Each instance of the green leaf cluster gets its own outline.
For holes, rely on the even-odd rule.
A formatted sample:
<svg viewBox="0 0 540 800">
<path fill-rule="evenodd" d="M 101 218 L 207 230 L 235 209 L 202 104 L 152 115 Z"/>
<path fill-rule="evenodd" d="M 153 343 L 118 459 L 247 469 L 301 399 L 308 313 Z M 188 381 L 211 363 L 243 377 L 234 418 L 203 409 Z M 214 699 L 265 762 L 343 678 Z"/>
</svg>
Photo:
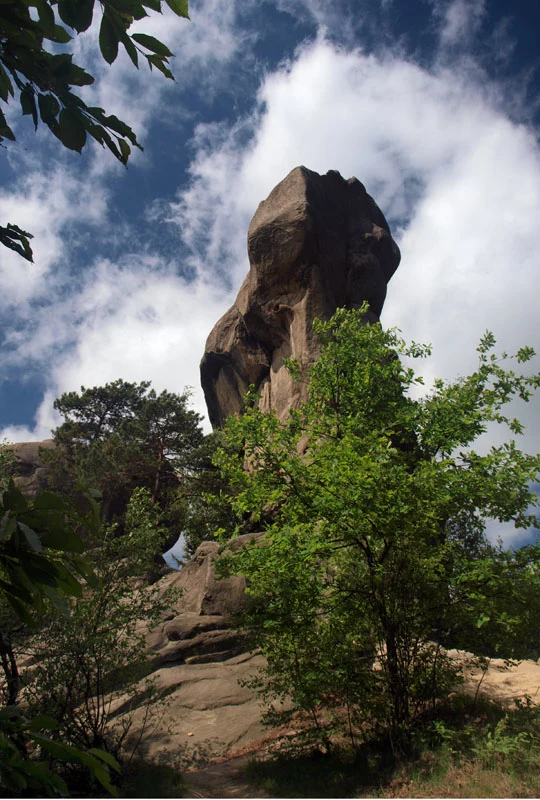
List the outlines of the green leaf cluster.
<svg viewBox="0 0 540 800">
<path fill-rule="evenodd" d="M 15 796 L 45 793 L 50 796 L 65 796 L 69 793 L 66 782 L 52 765 L 52 760 L 83 767 L 94 780 L 111 793 L 115 793 L 110 777 L 110 768 L 118 770 L 117 761 L 100 748 L 82 750 L 62 740 L 59 723 L 47 713 L 28 715 L 17 703 L 20 684 L 20 676 L 10 631 L 6 627 L 6 621 L 11 622 L 6 610 L 9 606 L 17 619 L 35 628 L 37 619 L 46 607 L 53 607 L 65 619 L 70 613 L 70 599 L 83 598 L 84 592 L 99 587 L 99 581 L 88 562 L 80 555 L 84 548 L 83 540 L 77 535 L 77 529 L 82 526 L 87 530 L 99 520 L 99 513 L 90 499 L 90 512 L 83 518 L 71 504 L 52 493 L 44 492 L 33 501 L 27 500 L 11 481 L 3 493 L 0 505 L 0 603 L 2 626 L 0 633 L 0 655 L 8 704 L 0 710 L 0 779 L 2 786 Z"/>
<path fill-rule="evenodd" d="M 430 348 L 404 342 L 396 330 L 384 331 L 379 324 L 365 324 L 366 309 L 338 310 L 331 320 L 314 324 L 321 341 L 321 356 L 310 372 L 309 399 L 283 423 L 272 413 L 262 413 L 251 396 L 243 418 L 229 418 L 225 434 L 227 444 L 215 459 L 234 490 L 233 507 L 240 518 L 248 515 L 265 530 L 264 540 L 224 555 L 223 568 L 246 576 L 252 600 L 245 623 L 269 661 L 263 684 L 268 697 L 289 697 L 293 711 L 301 710 L 318 725 L 329 724 L 329 710 L 339 707 L 338 722 L 354 736 L 367 725 L 381 725 L 396 740 L 457 681 L 456 666 L 446 653 L 450 647 L 465 647 L 481 655 L 538 656 L 540 650 L 539 545 L 508 552 L 489 544 L 485 536 L 487 520 L 512 521 L 519 528 L 540 527 L 533 509 L 539 501 L 532 487 L 540 472 L 540 456 L 523 453 L 512 439 L 482 455 L 471 447 L 491 422 L 506 425 L 511 433 L 522 428 L 504 409 L 516 397 L 527 402 L 540 384 L 540 375 L 521 375 L 507 368 L 508 354 L 494 354 L 495 339 L 488 333 L 478 346 L 479 368 L 471 375 L 453 382 L 436 381 L 433 391 L 415 400 L 410 390 L 422 381 L 404 359 L 428 357 Z M 533 351 L 524 347 L 516 357 L 518 363 L 531 359 Z"/>
<path fill-rule="evenodd" d="M 24 691 L 31 714 L 51 713 L 57 721 L 60 731 L 58 738 L 62 743 L 89 751 L 97 747 L 120 759 L 125 754 L 128 736 L 131 732 L 130 716 L 125 713 L 119 721 L 116 707 L 121 697 L 125 707 L 146 706 L 146 735 L 150 726 L 155 697 L 151 682 L 142 680 L 150 670 L 145 651 L 145 632 L 159 621 L 173 599 L 173 594 L 156 585 L 148 586 L 145 577 L 152 569 L 154 553 L 162 547 L 165 530 L 160 526 L 159 511 L 146 488 L 134 491 L 126 516 L 126 534 L 119 538 L 114 526 L 96 533 L 87 556 L 100 580 L 98 585 L 70 603 L 70 616 L 63 615 L 52 607 L 42 619 L 40 629 L 26 646 L 36 664 Z"/>
<path fill-rule="evenodd" d="M 51 768 L 51 758 L 66 764 L 83 766 L 95 780 L 111 795 L 117 794 L 111 782 L 110 769 L 119 771 L 118 762 L 108 753 L 98 748 L 85 751 L 52 738 L 50 732 L 59 729 L 56 720 L 47 714 L 40 714 L 28 719 L 22 715 L 18 707 L 8 707 L 0 711 L 0 749 L 2 756 L 0 767 L 0 775 L 3 787 L 15 796 L 24 796 L 30 793 L 41 796 L 45 792 L 48 796 L 65 797 L 70 795 L 66 782 L 59 773 Z M 26 749 L 30 745 L 39 755 L 29 759 Z"/>
<path fill-rule="evenodd" d="M 58 607 L 65 608 L 65 598 L 69 596 L 80 597 L 82 593 L 81 581 L 96 584 L 96 578 L 86 561 L 80 555 L 86 547 L 76 532 L 77 527 L 88 527 L 89 518 L 82 518 L 70 503 L 50 492 L 44 492 L 34 501 L 28 501 L 12 482 L 3 494 L 0 506 L 0 590 L 20 619 L 32 624 L 32 612 L 42 610 L 44 601 L 48 600 Z"/>
<path fill-rule="evenodd" d="M 130 127 L 113 115 L 107 115 L 102 108 L 90 106 L 72 89 L 92 84 L 95 78 L 73 62 L 72 53 L 60 51 L 54 44 L 69 46 L 74 37 L 88 30 L 94 18 L 95 0 L 4 0 L 0 4 L 0 98 L 4 104 L 18 97 L 22 114 L 30 117 L 36 130 L 40 119 L 66 148 L 80 153 L 90 137 L 108 150 L 126 166 L 133 146 L 142 149 Z M 161 13 L 165 5 L 178 16 L 188 18 L 188 0 L 100 0 L 98 7 L 101 13 L 99 40 L 101 54 L 107 63 L 113 64 L 121 44 L 137 68 L 140 55 L 145 58 L 150 69 L 156 68 L 167 78 L 174 79 L 169 67 L 170 50 L 158 40 L 146 34 L 129 32 L 132 25 L 152 12 Z M 0 226 L 0 242 L 32 262 L 31 235 L 15 225 Z M 4 110 L 0 107 L 0 144 L 16 140 Z"/>
</svg>

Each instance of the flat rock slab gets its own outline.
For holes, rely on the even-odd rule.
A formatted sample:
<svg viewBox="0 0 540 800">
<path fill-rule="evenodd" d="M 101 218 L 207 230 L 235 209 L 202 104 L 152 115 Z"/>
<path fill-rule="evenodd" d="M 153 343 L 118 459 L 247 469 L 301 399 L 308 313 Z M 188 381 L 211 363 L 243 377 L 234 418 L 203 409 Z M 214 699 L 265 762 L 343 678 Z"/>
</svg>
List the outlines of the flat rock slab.
<svg viewBox="0 0 540 800">
<path fill-rule="evenodd" d="M 484 675 L 481 669 L 473 667 L 464 669 L 465 681 L 465 689 L 470 693 L 474 692 L 480 682 L 480 693 L 502 703 L 512 704 L 515 699 L 530 697 L 533 703 L 540 704 L 540 664 L 532 660 L 525 660 L 512 664 L 502 659 L 491 659 L 488 670 Z"/>
<path fill-rule="evenodd" d="M 182 664 L 162 668 L 152 673 L 157 691 L 157 699 L 163 699 L 163 707 L 155 706 L 153 726 L 143 736 L 143 752 L 146 758 L 157 762 L 174 764 L 182 768 L 209 763 L 248 746 L 263 737 L 268 729 L 261 723 L 262 708 L 253 691 L 242 684 L 246 679 L 252 679 L 265 662 L 261 655 L 247 653 L 218 663 L 198 664 Z M 144 707 L 139 707 L 134 712 L 133 738 L 138 735 L 144 720 Z M 124 710 L 120 706 L 117 710 L 120 719 Z"/>
</svg>

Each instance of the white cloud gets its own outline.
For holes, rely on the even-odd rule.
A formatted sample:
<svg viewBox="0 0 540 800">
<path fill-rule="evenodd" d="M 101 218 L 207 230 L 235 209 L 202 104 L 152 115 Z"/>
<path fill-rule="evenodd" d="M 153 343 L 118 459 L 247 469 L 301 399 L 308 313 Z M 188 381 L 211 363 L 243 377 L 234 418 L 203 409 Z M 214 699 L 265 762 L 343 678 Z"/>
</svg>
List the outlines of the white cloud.
<svg viewBox="0 0 540 800">
<path fill-rule="evenodd" d="M 191 287 L 175 275 L 175 265 L 128 254 L 119 265 L 102 262 L 86 270 L 80 294 L 53 301 L 43 312 L 26 312 L 32 326 L 11 336 L 14 357 L 29 362 L 50 360 L 50 391 L 39 410 L 38 431 L 51 425 L 51 398 L 62 391 L 122 378 L 130 380 L 151 379 L 156 387 L 180 391 L 187 383 L 198 387 L 198 364 L 206 336 L 232 298 L 222 286 L 229 280 L 236 290 L 247 271 L 245 239 L 250 217 L 275 184 L 300 163 L 319 172 L 337 168 L 346 178 L 355 175 L 364 183 L 391 222 L 404 258 L 390 285 L 382 322 L 402 327 L 407 338 L 434 342 L 434 358 L 426 376 L 454 377 L 475 367 L 474 347 L 485 328 L 493 328 L 503 348 L 510 350 L 528 342 L 539 347 L 536 303 L 538 266 L 537 223 L 540 206 L 540 158 L 534 131 L 515 122 L 517 91 L 507 96 L 507 88 L 489 83 L 471 56 L 449 66 L 453 44 L 464 44 L 477 33 L 484 18 L 484 3 L 458 1 L 435 4 L 445 55 L 428 70 L 396 51 L 375 54 L 333 45 L 322 36 L 301 48 L 262 82 L 254 110 L 232 123 L 217 121 L 198 125 L 191 143 L 190 180 L 170 203 L 165 199 L 153 206 L 152 218 L 174 222 L 190 255 L 187 262 L 198 278 Z M 147 29 L 178 53 L 174 68 L 185 86 L 198 77 L 216 86 L 231 78 L 236 57 L 252 40 L 236 30 L 238 3 L 222 4 L 207 0 L 194 6 L 192 26 L 180 21 L 168 28 L 170 18 L 151 18 Z M 83 183 L 52 181 L 51 203 L 46 202 L 45 180 L 35 179 L 12 197 L 32 204 L 44 237 L 44 270 L 65 258 L 60 237 L 63 225 L 90 202 L 92 188 L 101 186 L 97 170 L 84 193 Z M 123 63 L 101 71 L 105 78 L 99 95 L 104 105 L 144 132 L 158 108 L 162 111 L 167 83 Z M 525 441 L 529 449 L 540 449 L 537 402 L 525 415 L 532 431 Z M 318 0 L 293 3 L 296 13 L 309 8 L 320 26 L 331 24 Z M 15 278 L 10 292 L 22 299 L 38 291 Z M 94 219 L 106 220 L 107 198 L 102 195 Z M 178 108 L 162 112 L 176 115 L 182 101 L 178 90 Z"/>
<path fill-rule="evenodd" d="M 145 268 L 133 262 L 124 264 L 121 269 L 106 263 L 100 264 L 96 272 L 96 281 L 88 285 L 79 302 L 84 311 L 74 349 L 55 369 L 54 376 L 58 390 L 77 389 L 82 385 L 101 385 L 119 377 L 133 381 L 151 380 L 155 389 L 181 392 L 187 385 L 194 388 L 194 407 L 201 413 L 205 412 L 200 383 L 198 364 L 203 352 L 204 342 L 214 322 L 226 309 L 229 299 L 203 282 L 189 284 L 172 274 L 156 274 L 151 265 Z"/>
<path fill-rule="evenodd" d="M 50 359 L 52 366 L 48 375 L 48 391 L 37 413 L 34 427 L 7 428 L 0 435 L 16 441 L 47 438 L 59 422 L 51 407 L 54 398 L 66 391 L 79 390 L 81 386 L 101 385 L 119 378 L 136 382 L 151 380 L 154 389 L 181 392 L 188 386 L 193 387 L 193 406 L 201 415 L 206 413 L 199 375 L 199 362 L 203 353 L 205 339 L 214 323 L 232 301 L 222 290 L 202 281 L 189 284 L 175 274 L 172 268 L 165 271 L 155 262 L 131 256 L 119 267 L 103 260 L 88 273 L 85 285 L 80 293 L 50 306 L 43 312 L 36 329 L 27 338 L 21 337 L 15 356 L 17 360 L 40 362 Z M 64 357 L 58 354 L 59 347 L 70 344 Z"/>
<path fill-rule="evenodd" d="M 51 275 L 51 271 L 63 259 L 69 247 L 70 237 L 66 230 L 70 223 L 84 219 L 91 223 L 99 222 L 103 217 L 107 204 L 107 192 L 102 186 L 98 192 L 96 186 L 79 180 L 64 167 L 54 165 L 48 170 L 33 170 L 18 178 L 15 188 L 9 187 L 0 192 L 0 220 L 11 222 L 31 233 L 34 238 L 31 243 L 34 253 L 34 265 L 24 262 L 19 255 L 3 248 L 0 270 L 0 288 L 5 306 L 26 303 L 47 290 L 53 291 L 62 280 L 60 274 Z"/>
<path fill-rule="evenodd" d="M 442 46 L 467 45 L 477 32 L 486 14 L 485 0 L 432 0 L 435 13 L 440 22 L 440 37 Z"/>
<path fill-rule="evenodd" d="M 337 168 L 346 177 L 354 175 L 363 181 L 392 223 L 403 253 L 402 263 L 390 285 L 382 321 L 388 326 L 398 324 L 411 339 L 432 341 L 436 348 L 429 374 L 452 378 L 476 367 L 475 346 L 487 327 L 494 331 L 504 349 L 517 348 L 527 342 L 539 347 L 536 288 L 539 260 L 537 253 L 537 221 L 540 208 L 540 159 L 534 131 L 511 121 L 502 108 L 498 87 L 478 84 L 472 71 L 426 70 L 406 59 L 342 50 L 321 39 L 300 49 L 295 59 L 267 77 L 259 93 L 259 110 L 244 122 L 254 130 L 252 142 L 240 149 L 236 126 L 212 145 L 202 144 L 192 166 L 193 182 L 170 209 L 172 217 L 180 209 L 181 226 L 191 210 L 203 223 L 196 237 L 188 227 L 188 241 L 197 254 L 227 252 L 230 231 L 247 228 L 246 217 L 288 171 L 299 163 L 320 172 Z M 524 415 L 531 428 L 528 445 L 540 450 L 540 434 L 535 418 L 537 402 Z M 237 287 L 244 274 L 231 265 Z"/>
</svg>

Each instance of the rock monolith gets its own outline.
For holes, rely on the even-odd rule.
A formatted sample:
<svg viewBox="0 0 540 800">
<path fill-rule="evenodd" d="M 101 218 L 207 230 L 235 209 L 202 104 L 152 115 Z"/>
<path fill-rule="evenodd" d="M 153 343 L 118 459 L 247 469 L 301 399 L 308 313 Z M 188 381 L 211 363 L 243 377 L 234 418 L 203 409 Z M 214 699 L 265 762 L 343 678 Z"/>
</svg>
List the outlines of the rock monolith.
<svg viewBox="0 0 540 800">
<path fill-rule="evenodd" d="M 319 352 L 317 339 L 312 330 L 313 318 L 329 319 L 337 307 L 357 307 L 368 300 L 373 318 L 378 318 L 385 299 L 387 283 L 399 264 L 400 255 L 383 214 L 357 178 L 344 179 L 336 170 L 320 175 L 302 166 L 293 169 L 259 206 L 251 222 L 248 235 L 249 272 L 233 305 L 219 321 L 209 335 L 201 365 L 201 380 L 212 425 L 219 428 L 229 414 L 241 412 L 246 391 L 253 383 L 261 395 L 261 406 L 265 411 L 273 407 L 281 419 L 303 399 L 304 385 L 294 383 L 283 363 L 289 357 L 297 359 L 305 371 L 316 359 Z"/>
</svg>

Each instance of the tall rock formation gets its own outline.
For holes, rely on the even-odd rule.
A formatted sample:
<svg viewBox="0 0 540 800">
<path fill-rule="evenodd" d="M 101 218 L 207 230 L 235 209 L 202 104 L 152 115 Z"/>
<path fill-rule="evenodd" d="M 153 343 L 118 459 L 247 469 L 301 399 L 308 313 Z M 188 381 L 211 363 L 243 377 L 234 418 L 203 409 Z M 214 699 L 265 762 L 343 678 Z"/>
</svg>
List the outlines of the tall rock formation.
<svg viewBox="0 0 540 800">
<path fill-rule="evenodd" d="M 399 264 L 400 254 L 381 211 L 356 177 L 346 180 L 335 170 L 322 176 L 304 167 L 296 167 L 259 206 L 251 222 L 248 235 L 249 272 L 234 304 L 219 321 L 209 335 L 201 365 L 201 380 L 212 425 L 219 428 L 228 415 L 242 411 L 244 394 L 252 383 L 261 394 L 261 406 L 265 411 L 273 407 L 281 418 L 303 399 L 304 387 L 294 383 L 282 362 L 289 357 L 299 360 L 305 370 L 318 358 L 319 346 L 312 329 L 313 318 L 329 319 L 338 307 L 358 307 L 367 299 L 374 319 L 378 318 L 385 299 L 387 283 Z"/>
</svg>

